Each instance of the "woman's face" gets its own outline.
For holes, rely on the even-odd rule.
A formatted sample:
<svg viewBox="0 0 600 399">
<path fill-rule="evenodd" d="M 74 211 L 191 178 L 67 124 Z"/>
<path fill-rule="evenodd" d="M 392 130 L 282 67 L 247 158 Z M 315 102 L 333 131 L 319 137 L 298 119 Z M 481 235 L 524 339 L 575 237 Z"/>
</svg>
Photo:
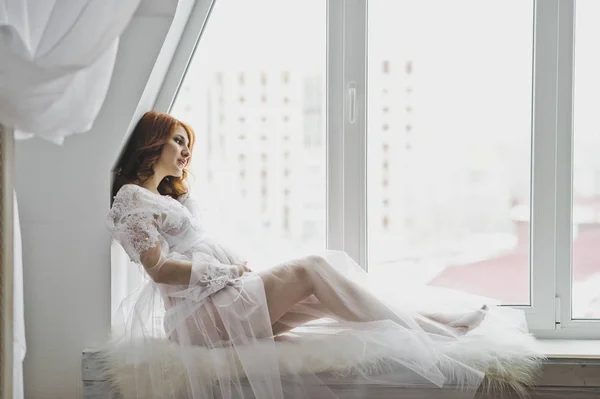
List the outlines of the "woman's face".
<svg viewBox="0 0 600 399">
<path fill-rule="evenodd" d="M 167 176 L 181 177 L 184 169 L 190 159 L 191 153 L 189 149 L 189 140 L 186 130 L 181 126 L 177 126 L 164 146 L 160 157 L 155 167 L 155 173 L 158 169 Z"/>
</svg>

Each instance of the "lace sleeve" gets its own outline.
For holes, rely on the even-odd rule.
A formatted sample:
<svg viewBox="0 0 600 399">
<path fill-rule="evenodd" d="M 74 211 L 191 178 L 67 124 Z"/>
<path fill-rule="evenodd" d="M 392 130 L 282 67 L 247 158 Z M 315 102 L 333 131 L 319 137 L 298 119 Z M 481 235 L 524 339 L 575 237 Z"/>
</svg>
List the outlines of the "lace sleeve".
<svg viewBox="0 0 600 399">
<path fill-rule="evenodd" d="M 206 286 L 210 287 L 215 286 L 224 286 L 231 280 L 239 277 L 237 266 L 224 264 L 218 261 L 212 256 L 202 253 L 195 253 L 193 256 L 191 276 L 190 277 L 190 285 Z"/>
<path fill-rule="evenodd" d="M 230 285 L 236 284 L 240 277 L 237 267 L 220 263 L 215 258 L 203 253 L 195 253 L 193 257 L 191 273 L 188 286 L 184 289 L 174 292 L 170 292 L 168 296 L 175 297 L 182 297 L 191 299 L 197 302 L 201 302 L 211 295 Z"/>
<path fill-rule="evenodd" d="M 145 201 L 140 198 L 139 194 L 130 189 L 125 189 L 125 185 L 119 192 L 115 198 L 107 219 L 107 224 L 113 236 L 121 245 L 134 263 L 141 263 L 140 257 L 145 252 L 156 247 L 161 241 L 161 236 L 157 227 L 157 217 L 155 208 L 152 204 Z"/>
</svg>

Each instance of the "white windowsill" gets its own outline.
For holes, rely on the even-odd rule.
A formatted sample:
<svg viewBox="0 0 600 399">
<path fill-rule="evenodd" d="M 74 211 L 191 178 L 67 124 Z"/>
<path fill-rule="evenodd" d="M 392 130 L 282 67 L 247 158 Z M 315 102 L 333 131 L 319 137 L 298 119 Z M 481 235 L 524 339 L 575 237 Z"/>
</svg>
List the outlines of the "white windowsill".
<svg viewBox="0 0 600 399">
<path fill-rule="evenodd" d="M 544 354 L 550 359 L 575 359 L 579 358 L 584 359 L 596 359 L 600 360 L 600 339 L 596 340 L 579 340 L 557 339 L 540 339 L 537 341 L 541 344 Z"/>
</svg>

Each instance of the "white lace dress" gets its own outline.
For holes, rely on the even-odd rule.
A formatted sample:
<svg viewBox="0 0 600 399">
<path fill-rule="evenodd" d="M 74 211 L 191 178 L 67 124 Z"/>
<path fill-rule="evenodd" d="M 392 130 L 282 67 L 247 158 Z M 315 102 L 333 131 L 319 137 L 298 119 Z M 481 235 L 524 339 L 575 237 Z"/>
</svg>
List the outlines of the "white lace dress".
<svg viewBox="0 0 600 399">
<path fill-rule="evenodd" d="M 127 184 L 116 195 L 109 217 L 109 223 L 115 239 L 119 241 L 133 262 L 140 263 L 140 254 L 160 245 L 162 260 L 148 272 L 158 271 L 166 259 L 181 259 L 193 262 L 193 270 L 189 286 L 157 284 L 165 307 L 164 324 L 165 335 L 176 342 L 182 341 L 187 344 L 216 346 L 227 344 L 234 334 L 234 330 L 242 336 L 248 320 L 240 317 L 239 322 L 224 328 L 222 319 L 230 319 L 229 314 L 221 315 L 223 311 L 249 315 L 260 318 L 257 322 L 269 321 L 265 306 L 249 313 L 247 308 L 236 309 L 249 303 L 265 303 L 264 292 L 260 278 L 255 274 L 248 274 L 241 278 L 233 265 L 242 261 L 237 255 L 225 247 L 214 242 L 207 236 L 200 223 L 198 210 L 195 203 L 187 196 L 181 202 L 170 197 L 157 195 L 137 185 Z M 259 337 L 269 337 L 271 328 L 264 328 Z M 185 319 L 185 329 L 181 324 Z"/>
<path fill-rule="evenodd" d="M 303 369 L 300 364 L 282 369 L 278 342 L 274 339 L 262 277 L 266 272 L 245 274 L 240 278 L 232 265 L 242 261 L 235 253 L 210 238 L 204 230 L 194 202 L 188 197 L 179 201 L 167 196 L 161 196 L 135 185 L 124 185 L 117 194 L 108 217 L 108 224 L 113 236 L 123 247 L 134 262 L 140 264 L 140 254 L 159 246 L 162 260 L 155 268 L 161 267 L 166 259 L 181 259 L 193 262 L 190 284 L 177 286 L 157 283 L 149 279 L 135 295 L 129 313 L 124 318 L 121 340 L 131 347 L 129 359 L 139 373 L 150 374 L 154 391 L 160 391 L 163 398 L 279 398 L 331 398 L 336 397 L 328 386 L 315 374 L 290 371 Z M 443 348 L 462 338 L 424 330 L 408 294 L 395 293 L 391 300 L 380 297 L 367 301 L 356 291 L 358 286 L 376 296 L 378 292 L 369 288 L 368 277 L 360 267 L 343 252 L 329 251 L 323 255 L 336 272 L 324 272 L 315 267 L 322 281 L 334 288 L 336 294 L 361 321 L 348 321 L 331 314 L 312 296 L 291 309 L 289 320 L 293 328 L 302 323 L 298 320 L 320 319 L 294 329 L 295 336 L 301 339 L 316 339 L 333 334 L 354 347 L 362 347 L 366 359 L 371 352 L 385 355 L 385 364 L 371 367 L 375 375 L 363 370 L 355 381 L 382 383 L 403 386 L 443 386 L 449 384 L 462 386 L 465 398 L 471 396 L 485 375 L 484 366 L 477 367 L 463 362 L 458 354 L 453 357 L 443 353 Z M 167 340 L 179 345 L 178 366 L 160 360 L 161 353 L 153 353 L 152 340 Z M 192 354 L 191 348 L 200 346 L 211 349 L 210 370 Z M 185 387 L 170 387 L 172 380 L 165 377 L 169 370 L 185 370 Z M 211 383 L 195 378 L 198 374 L 211 375 Z M 224 359 L 221 352 L 223 348 L 232 348 Z M 358 284 L 349 289 L 346 280 Z"/>
</svg>

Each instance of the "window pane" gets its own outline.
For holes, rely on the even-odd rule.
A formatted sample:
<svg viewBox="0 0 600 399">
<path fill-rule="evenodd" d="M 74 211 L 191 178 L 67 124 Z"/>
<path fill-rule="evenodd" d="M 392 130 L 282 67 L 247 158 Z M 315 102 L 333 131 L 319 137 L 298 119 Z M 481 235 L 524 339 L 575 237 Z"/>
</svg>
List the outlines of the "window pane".
<svg viewBox="0 0 600 399">
<path fill-rule="evenodd" d="M 573 206 L 573 318 L 600 318 L 600 250 L 600 176 L 600 115 L 598 111 L 600 106 L 599 94 L 600 90 L 600 59 L 598 55 L 597 39 L 600 35 L 600 27 L 597 22 L 600 12 L 600 1 L 577 0 L 576 5 L 575 37 L 574 96 L 574 175 Z"/>
<path fill-rule="evenodd" d="M 368 186 L 369 271 L 387 281 L 411 280 L 495 298 L 505 304 L 526 305 L 530 303 L 529 230 L 533 32 L 533 1 L 516 0 L 506 1 L 455 0 L 424 1 L 369 0 Z"/>
<path fill-rule="evenodd" d="M 192 193 L 206 208 L 206 222 L 225 234 L 228 243 L 252 261 L 269 262 L 292 253 L 326 248 L 326 150 L 325 145 L 326 3 L 320 0 L 301 1 L 257 0 L 219 0 L 215 5 L 177 96 L 172 112 L 174 116 L 191 124 L 197 135 L 191 168 L 195 177 Z"/>
</svg>

